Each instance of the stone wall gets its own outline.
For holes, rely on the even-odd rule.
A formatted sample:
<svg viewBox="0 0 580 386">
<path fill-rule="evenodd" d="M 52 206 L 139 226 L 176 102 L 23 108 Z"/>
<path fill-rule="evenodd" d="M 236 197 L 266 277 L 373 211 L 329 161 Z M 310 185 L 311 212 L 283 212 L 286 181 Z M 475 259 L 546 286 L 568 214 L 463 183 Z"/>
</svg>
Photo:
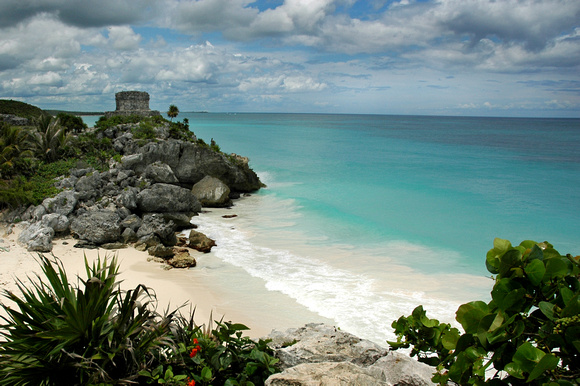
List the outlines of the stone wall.
<svg viewBox="0 0 580 386">
<path fill-rule="evenodd" d="M 109 117 L 117 115 L 127 116 L 131 115 L 152 116 L 160 115 L 159 111 L 149 109 L 149 101 L 150 97 L 147 92 L 137 91 L 124 91 L 116 93 L 116 110 L 114 111 L 105 112 L 105 117 L 109 118 Z"/>
<path fill-rule="evenodd" d="M 150 97 L 147 92 L 135 91 L 125 91 L 116 93 L 116 111 L 139 110 L 149 110 L 149 103 Z"/>
</svg>

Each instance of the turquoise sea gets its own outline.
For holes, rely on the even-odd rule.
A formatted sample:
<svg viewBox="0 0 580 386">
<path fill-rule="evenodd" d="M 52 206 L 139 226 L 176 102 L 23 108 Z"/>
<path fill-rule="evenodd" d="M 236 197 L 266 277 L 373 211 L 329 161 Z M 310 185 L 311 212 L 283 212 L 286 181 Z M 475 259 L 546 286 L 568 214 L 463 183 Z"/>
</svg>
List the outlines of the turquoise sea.
<svg viewBox="0 0 580 386">
<path fill-rule="evenodd" d="M 235 152 L 250 158 L 250 165 L 268 187 L 237 202 L 235 208 L 203 214 L 195 221 L 205 233 L 218 241 L 212 259 L 205 267 L 218 286 L 245 299 L 265 299 L 262 308 L 269 309 L 274 295 L 276 304 L 294 304 L 332 321 L 342 328 L 380 343 L 391 337 L 390 322 L 422 303 L 431 315 L 450 321 L 458 305 L 467 301 L 488 298 L 492 283 L 485 268 L 485 256 L 495 237 L 510 239 L 515 245 L 526 239 L 551 242 L 562 253 L 580 253 L 578 222 L 580 211 L 580 119 L 548 119 L 306 114 L 203 114 L 181 113 L 177 119 L 188 118 L 192 132 L 207 142 L 213 138 L 225 153 Z M 224 211 L 239 215 L 233 219 L 221 218 Z"/>
</svg>

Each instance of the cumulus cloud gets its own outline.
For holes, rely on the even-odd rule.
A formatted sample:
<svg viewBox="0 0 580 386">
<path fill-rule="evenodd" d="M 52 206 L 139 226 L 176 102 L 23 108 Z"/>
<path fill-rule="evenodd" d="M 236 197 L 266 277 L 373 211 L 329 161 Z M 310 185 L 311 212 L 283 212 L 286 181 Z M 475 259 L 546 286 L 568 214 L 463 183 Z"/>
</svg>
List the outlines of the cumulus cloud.
<svg viewBox="0 0 580 386">
<path fill-rule="evenodd" d="M 151 11 L 155 4 L 155 0 L 69 0 L 65 1 L 59 0 L 3 0 L 0 4 L 0 28 L 14 26 L 21 22 L 42 14 L 48 14 L 69 25 L 81 27 L 99 27 L 125 24 L 139 21 L 145 17 L 146 13 Z"/>
<path fill-rule="evenodd" d="M 108 28 L 108 36 L 110 43 L 115 50 L 128 51 L 134 50 L 138 48 L 142 38 L 140 35 L 135 33 L 131 27 L 125 26 L 114 26 Z"/>
</svg>

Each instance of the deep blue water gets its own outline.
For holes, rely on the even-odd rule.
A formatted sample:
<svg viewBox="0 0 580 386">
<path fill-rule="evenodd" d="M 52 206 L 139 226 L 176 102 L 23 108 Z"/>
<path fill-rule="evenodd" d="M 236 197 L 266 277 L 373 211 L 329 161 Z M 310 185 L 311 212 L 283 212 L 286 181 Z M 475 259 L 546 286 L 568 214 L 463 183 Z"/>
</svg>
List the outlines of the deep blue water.
<svg viewBox="0 0 580 386">
<path fill-rule="evenodd" d="M 391 321 L 422 303 L 436 317 L 449 320 L 460 302 L 487 298 L 492 285 L 485 267 L 485 256 L 495 237 L 510 239 L 515 245 L 524 240 L 549 241 L 562 253 L 580 254 L 580 234 L 577 227 L 580 210 L 580 119 L 473 118 L 455 117 L 288 114 L 181 114 L 178 119 L 188 118 L 193 132 L 208 143 L 213 138 L 224 152 L 234 152 L 250 158 L 250 165 L 268 186 L 250 198 L 242 200 L 231 210 L 240 216 L 235 220 L 224 220 L 221 216 L 201 215 L 200 229 L 218 241 L 215 257 L 237 269 L 231 273 L 223 266 L 213 280 L 219 285 L 240 293 L 249 281 L 253 285 L 246 295 L 257 299 L 260 291 L 280 293 L 279 304 L 285 304 L 285 297 L 335 322 L 339 326 L 360 336 L 382 342 L 389 334 Z"/>
</svg>

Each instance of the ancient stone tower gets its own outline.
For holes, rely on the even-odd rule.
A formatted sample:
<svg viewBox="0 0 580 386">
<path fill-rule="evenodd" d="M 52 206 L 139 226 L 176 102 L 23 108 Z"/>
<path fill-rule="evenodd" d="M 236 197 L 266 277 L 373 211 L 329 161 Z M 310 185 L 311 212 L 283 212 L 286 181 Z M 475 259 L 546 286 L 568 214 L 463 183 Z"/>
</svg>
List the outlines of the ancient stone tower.
<svg viewBox="0 0 580 386">
<path fill-rule="evenodd" d="M 151 116 L 160 115 L 159 111 L 150 110 L 149 103 L 150 96 L 147 92 L 137 91 L 124 91 L 116 93 L 116 110 L 104 113 L 107 118 L 117 115 L 129 116 L 130 115 Z"/>
</svg>

